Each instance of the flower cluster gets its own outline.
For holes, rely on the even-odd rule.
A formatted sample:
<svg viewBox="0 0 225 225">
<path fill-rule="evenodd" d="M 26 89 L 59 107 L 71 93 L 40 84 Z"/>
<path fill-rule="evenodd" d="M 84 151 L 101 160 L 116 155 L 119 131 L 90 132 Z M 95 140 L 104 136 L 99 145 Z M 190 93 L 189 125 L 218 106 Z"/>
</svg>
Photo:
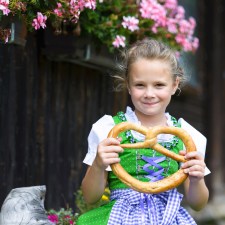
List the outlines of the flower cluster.
<svg viewBox="0 0 225 225">
<path fill-rule="evenodd" d="M 195 18 L 191 17 L 186 19 L 184 7 L 178 4 L 178 0 L 89 0 L 54 0 L 50 1 L 6 0 L 0 0 L 0 18 L 11 14 L 16 15 L 24 19 L 29 30 L 45 29 L 50 24 L 58 34 L 67 26 L 72 27 L 76 35 L 90 36 L 101 44 L 105 44 L 112 51 L 117 48 L 123 48 L 139 39 L 149 37 L 163 41 L 173 48 L 178 51 L 195 52 L 199 45 L 199 40 L 194 35 L 196 24 Z M 0 38 L 7 40 L 9 33 L 5 32 L 4 35 L 0 26 Z"/>
<path fill-rule="evenodd" d="M 73 213 L 72 209 L 66 209 L 62 208 L 58 211 L 54 210 L 53 209 L 49 210 L 47 214 L 48 214 L 48 218 L 53 224 L 58 225 L 75 225 L 78 215 L 79 214 Z"/>
<path fill-rule="evenodd" d="M 0 20 L 7 16 L 16 16 L 25 22 L 29 31 L 37 30 L 42 28 L 44 30 L 47 26 L 48 21 L 56 30 L 64 22 L 68 22 L 75 24 L 78 22 L 80 13 L 87 8 L 94 10 L 96 6 L 96 0 L 60 0 L 46 1 L 32 0 L 34 1 L 26 0 L 0 0 Z M 0 27 L 0 40 L 2 39 L 7 42 L 10 32 L 3 32 L 4 29 Z"/>
</svg>

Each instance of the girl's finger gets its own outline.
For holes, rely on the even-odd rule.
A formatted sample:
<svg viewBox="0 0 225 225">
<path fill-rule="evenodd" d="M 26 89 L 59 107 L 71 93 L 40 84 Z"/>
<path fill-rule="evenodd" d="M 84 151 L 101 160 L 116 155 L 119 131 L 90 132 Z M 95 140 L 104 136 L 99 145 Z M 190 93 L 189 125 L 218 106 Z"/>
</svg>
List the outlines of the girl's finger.
<svg viewBox="0 0 225 225">
<path fill-rule="evenodd" d="M 195 158 L 193 159 L 203 160 L 203 157 L 199 152 L 195 151 L 193 152 L 189 152 L 185 155 L 185 159 L 192 159 Z"/>
</svg>

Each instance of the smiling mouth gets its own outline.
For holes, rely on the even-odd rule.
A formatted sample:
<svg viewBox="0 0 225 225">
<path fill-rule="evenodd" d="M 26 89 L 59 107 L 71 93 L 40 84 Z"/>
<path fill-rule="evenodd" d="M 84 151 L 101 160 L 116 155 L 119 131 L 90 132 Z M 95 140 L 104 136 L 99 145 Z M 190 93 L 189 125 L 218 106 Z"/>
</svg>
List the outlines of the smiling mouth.
<svg viewBox="0 0 225 225">
<path fill-rule="evenodd" d="M 154 105 L 158 103 L 159 102 L 145 102 L 142 104 L 147 105 Z"/>
</svg>

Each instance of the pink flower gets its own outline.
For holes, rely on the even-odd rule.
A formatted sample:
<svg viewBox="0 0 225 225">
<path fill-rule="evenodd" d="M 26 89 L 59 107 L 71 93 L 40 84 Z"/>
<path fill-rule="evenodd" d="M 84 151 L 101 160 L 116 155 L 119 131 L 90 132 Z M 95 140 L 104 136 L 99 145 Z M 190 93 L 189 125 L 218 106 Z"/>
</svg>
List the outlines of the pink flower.
<svg viewBox="0 0 225 225">
<path fill-rule="evenodd" d="M 41 26 L 43 29 L 46 27 L 46 23 L 45 25 L 47 18 L 47 16 L 44 16 L 42 13 L 38 12 L 37 14 L 37 18 L 33 19 L 33 21 L 32 26 L 36 29 L 34 30 L 40 29 Z"/>
<path fill-rule="evenodd" d="M 175 38 L 176 42 L 182 46 L 184 51 L 188 52 L 189 51 L 194 51 L 192 52 L 196 51 L 196 50 L 199 46 L 199 42 L 198 38 L 194 38 L 190 36 L 186 36 L 183 34 L 178 34 Z"/>
<path fill-rule="evenodd" d="M 178 6 L 176 11 L 176 15 L 175 18 L 177 19 L 181 19 L 185 18 L 185 11 L 183 7 L 182 6 Z"/>
<path fill-rule="evenodd" d="M 73 10 L 79 11 L 83 11 L 85 7 L 86 8 L 93 9 L 93 11 L 96 7 L 96 0 L 78 0 L 80 1 L 74 0 L 70 0 L 70 3 L 69 4 L 72 9 L 73 7 Z"/>
<path fill-rule="evenodd" d="M 54 223 L 58 223 L 58 216 L 54 214 L 50 215 L 48 215 L 48 219 L 52 222 Z"/>
<path fill-rule="evenodd" d="M 196 20 L 192 17 L 189 18 L 190 27 L 193 31 L 194 30 L 196 26 Z"/>
<path fill-rule="evenodd" d="M 194 52 L 195 51 L 198 49 L 199 45 L 199 39 L 195 37 L 192 42 L 192 46 Z"/>
<path fill-rule="evenodd" d="M 190 27 L 191 29 L 190 24 L 187 20 L 181 20 L 179 24 L 179 29 L 181 33 L 186 33 L 190 32 Z"/>
<path fill-rule="evenodd" d="M 117 35 L 115 39 L 112 44 L 113 44 L 114 47 L 119 48 L 120 46 L 125 47 L 125 42 L 126 38 L 124 36 L 118 35 Z"/>
<path fill-rule="evenodd" d="M 9 8 L 8 10 L 9 0 L 0 0 L 0 9 L 3 13 L 3 15 L 8 15 L 10 12 Z"/>
<path fill-rule="evenodd" d="M 62 4 L 61 3 L 57 3 L 57 7 L 58 8 L 54 9 L 54 13 L 59 17 L 62 17 L 63 13 L 62 12 L 63 8 L 62 10 Z"/>
<path fill-rule="evenodd" d="M 176 20 L 173 18 L 168 18 L 167 21 L 167 27 L 169 32 L 172 33 L 177 33 L 178 29 L 177 31 L 177 20 Z"/>
<path fill-rule="evenodd" d="M 166 14 L 166 10 L 162 5 L 157 2 L 159 1 L 153 0 L 142 0 L 140 3 L 140 9 L 141 17 L 148 19 L 152 19 L 155 23 L 154 28 L 151 30 L 157 31 L 157 27 L 162 26 L 163 28 L 166 24 L 166 19 L 167 21 Z"/>
<path fill-rule="evenodd" d="M 75 223 L 72 221 L 70 216 L 68 215 L 67 214 L 64 218 L 68 220 L 69 224 L 71 224 L 71 225 Z"/>
<path fill-rule="evenodd" d="M 96 0 L 87 0 L 87 3 L 86 1 L 85 7 L 91 9 L 95 9 L 96 7 Z"/>
<path fill-rule="evenodd" d="M 168 9 L 172 9 L 171 10 L 176 8 L 177 6 L 177 0 L 165 0 L 165 2 L 164 7 Z"/>
<path fill-rule="evenodd" d="M 134 31 L 139 29 L 138 25 L 139 21 L 137 18 L 130 16 L 125 17 L 124 15 L 122 25 L 124 28 L 127 28 L 133 32 Z"/>
</svg>

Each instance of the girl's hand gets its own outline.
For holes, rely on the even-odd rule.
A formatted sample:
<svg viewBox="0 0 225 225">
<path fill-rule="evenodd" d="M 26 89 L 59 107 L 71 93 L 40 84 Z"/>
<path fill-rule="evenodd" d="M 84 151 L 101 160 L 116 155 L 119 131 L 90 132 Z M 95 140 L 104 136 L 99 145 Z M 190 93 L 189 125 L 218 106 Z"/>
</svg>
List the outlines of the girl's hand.
<svg viewBox="0 0 225 225">
<path fill-rule="evenodd" d="M 116 163 L 120 162 L 119 153 L 123 152 L 123 148 L 119 146 L 120 144 L 121 138 L 115 139 L 117 138 L 107 138 L 98 144 L 97 155 L 95 161 L 98 166 L 99 167 L 105 170 L 110 164 Z"/>
<path fill-rule="evenodd" d="M 206 165 L 205 164 L 204 159 L 197 151 L 186 153 L 187 152 L 183 150 L 179 152 L 181 153 L 179 154 L 184 155 L 185 159 L 189 160 L 188 161 L 182 164 L 181 168 L 184 169 L 184 172 L 189 174 L 189 178 L 190 182 L 193 182 L 198 181 L 204 178 L 205 169 Z"/>
</svg>

